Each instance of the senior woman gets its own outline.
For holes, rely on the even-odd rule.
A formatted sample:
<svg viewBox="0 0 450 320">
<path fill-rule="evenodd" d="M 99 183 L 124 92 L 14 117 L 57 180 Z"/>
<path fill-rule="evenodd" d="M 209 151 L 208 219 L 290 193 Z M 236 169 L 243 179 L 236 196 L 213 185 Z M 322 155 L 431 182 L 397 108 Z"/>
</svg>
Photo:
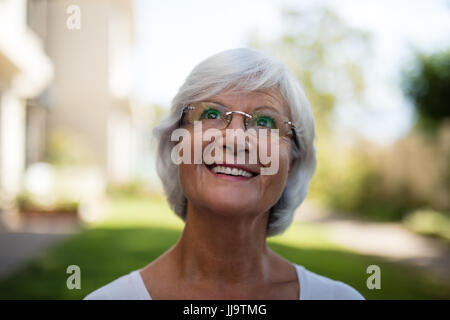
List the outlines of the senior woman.
<svg viewBox="0 0 450 320">
<path fill-rule="evenodd" d="M 281 233 L 290 225 L 295 210 L 305 198 L 316 164 L 316 152 L 313 144 L 315 136 L 313 113 L 299 83 L 284 65 L 259 51 L 246 48 L 240 48 L 221 52 L 203 61 L 193 69 L 173 100 L 170 114 L 154 131 L 159 140 L 157 168 L 171 209 L 185 221 L 184 229 L 177 243 L 166 252 L 146 266 L 121 277 L 88 295 L 85 299 L 364 299 L 355 289 L 341 282 L 313 273 L 302 266 L 288 261 L 268 248 L 266 238 Z M 202 156 L 199 161 L 174 161 L 173 151 L 176 144 L 171 137 L 176 128 L 184 130 L 183 141 L 185 147 L 182 151 L 185 160 L 193 157 L 196 134 L 214 128 L 224 139 L 215 134 L 215 161 L 206 162 Z M 230 132 L 246 132 L 252 130 L 257 133 L 239 146 L 225 136 Z M 254 162 L 249 161 L 251 150 L 263 151 L 269 152 L 270 163 L 257 156 Z M 275 172 L 267 174 L 262 173 L 274 160 L 277 164 Z M 200 139 L 200 146 L 206 148 L 209 139 Z M 239 156 L 244 156 L 245 162 L 235 161 Z"/>
</svg>

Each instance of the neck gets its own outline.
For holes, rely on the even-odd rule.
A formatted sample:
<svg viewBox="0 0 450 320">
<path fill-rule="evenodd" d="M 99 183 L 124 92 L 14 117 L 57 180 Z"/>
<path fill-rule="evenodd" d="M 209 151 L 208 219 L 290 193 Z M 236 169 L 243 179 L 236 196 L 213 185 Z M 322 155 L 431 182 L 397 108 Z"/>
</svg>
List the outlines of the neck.
<svg viewBox="0 0 450 320">
<path fill-rule="evenodd" d="M 267 278 L 269 270 L 269 256 L 270 252 L 266 244 L 266 229 L 268 217 L 268 213 L 250 217 L 232 216 L 226 216 L 200 210 L 188 203 L 186 223 L 182 236 L 174 248 L 173 252 L 181 269 L 180 274 L 189 281 L 195 281 L 199 279 L 216 283 L 246 283 Z"/>
</svg>

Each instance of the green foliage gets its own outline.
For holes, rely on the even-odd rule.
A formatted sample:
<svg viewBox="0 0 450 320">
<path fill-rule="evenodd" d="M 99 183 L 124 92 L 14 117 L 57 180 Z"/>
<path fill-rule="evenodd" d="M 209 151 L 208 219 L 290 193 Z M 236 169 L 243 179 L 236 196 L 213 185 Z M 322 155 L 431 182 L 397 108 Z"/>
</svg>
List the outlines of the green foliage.
<svg viewBox="0 0 450 320">
<path fill-rule="evenodd" d="M 318 167 L 311 183 L 309 196 L 321 200 L 333 210 L 356 214 L 365 218 L 377 220 L 400 220 L 412 210 L 424 206 L 445 209 L 449 204 L 443 195 L 448 188 L 450 172 L 442 164 L 448 163 L 448 153 L 444 145 L 449 142 L 438 142 L 439 138 L 424 143 L 416 137 L 408 138 L 403 147 L 402 143 L 393 145 L 389 153 L 383 155 L 371 152 L 376 146 L 367 141 L 346 149 L 343 141 L 336 140 L 332 124 L 333 110 L 341 102 L 356 102 L 363 106 L 365 89 L 364 63 L 370 55 L 371 47 L 370 35 L 366 32 L 355 29 L 348 25 L 334 12 L 327 8 L 317 6 L 313 6 L 303 11 L 291 10 L 284 10 L 284 34 L 280 39 L 264 44 L 253 38 L 252 45 L 262 47 L 276 55 L 290 67 L 303 85 L 314 112 L 318 142 Z M 403 87 L 416 106 L 419 114 L 418 126 L 432 132 L 436 136 L 438 132 L 437 125 L 441 126 L 444 120 L 449 118 L 450 108 L 448 103 L 450 96 L 450 50 L 442 53 L 427 56 L 418 54 L 416 68 L 405 75 Z M 440 174 L 425 174 L 425 170 L 433 170 Z"/>
<path fill-rule="evenodd" d="M 341 211 L 352 212 L 360 210 L 364 207 L 368 190 L 374 178 L 374 171 L 365 155 L 355 150 L 348 149 L 337 152 L 330 145 L 324 144 L 320 146 L 318 155 L 318 168 L 317 173 L 311 184 L 310 196 L 319 199 L 331 208 Z"/>
<path fill-rule="evenodd" d="M 73 213 L 78 211 L 80 205 L 79 201 L 62 197 L 57 197 L 48 202 L 48 200 L 25 191 L 17 196 L 15 200 L 16 205 L 20 212 L 32 212 L 30 211 L 45 213 Z"/>
<path fill-rule="evenodd" d="M 449 104 L 450 98 L 450 49 L 445 51 L 440 52 L 429 55 L 418 53 L 415 59 L 415 66 L 412 70 L 403 72 L 403 81 L 402 86 L 405 93 L 412 101 L 416 109 L 418 116 L 417 126 L 425 131 L 434 133 L 444 118 L 450 118 L 450 108 Z"/>
<path fill-rule="evenodd" d="M 374 221 L 399 221 L 415 206 L 410 203 L 404 195 L 399 195 L 397 199 L 389 198 L 386 194 L 368 193 L 360 203 L 361 205 L 358 210 L 360 217 Z"/>
<path fill-rule="evenodd" d="M 407 216 L 405 217 L 404 222 L 406 226 L 415 232 L 426 235 L 432 236 L 439 237 L 446 240 L 450 242 L 450 213 L 446 214 L 435 210 L 427 208 L 429 209 L 419 209 L 412 212 Z"/>
<path fill-rule="evenodd" d="M 140 180 L 141 179 L 134 179 L 134 180 L 128 183 L 124 184 L 109 184 L 107 187 L 107 192 L 112 195 L 134 195 L 145 194 L 145 182 Z"/>
<path fill-rule="evenodd" d="M 434 137 L 415 131 L 408 136 L 388 146 L 384 147 L 381 153 L 374 154 L 372 160 L 375 164 L 375 179 L 370 185 L 365 205 L 373 217 L 399 219 L 403 218 L 413 210 L 424 207 L 428 207 L 440 211 L 450 211 L 450 186 L 449 182 L 450 170 L 450 126 L 442 124 Z"/>
<path fill-rule="evenodd" d="M 433 149 L 427 151 L 423 148 L 421 154 L 411 159 L 411 154 L 418 153 L 423 142 L 411 137 L 394 145 L 390 149 L 377 152 L 374 145 L 367 141 L 362 141 L 351 146 L 336 148 L 336 144 L 331 141 L 320 142 L 318 146 L 318 169 L 310 185 L 309 197 L 314 198 L 325 204 L 333 211 L 354 214 L 361 218 L 379 221 L 396 221 L 400 220 L 413 209 L 426 205 L 438 204 L 438 200 L 443 197 L 429 190 L 428 186 L 436 185 L 436 189 L 440 180 L 438 175 L 430 175 L 423 171 L 429 167 L 435 170 L 441 170 L 438 164 L 443 162 L 445 154 Z M 427 161 L 427 168 L 423 163 Z"/>
</svg>

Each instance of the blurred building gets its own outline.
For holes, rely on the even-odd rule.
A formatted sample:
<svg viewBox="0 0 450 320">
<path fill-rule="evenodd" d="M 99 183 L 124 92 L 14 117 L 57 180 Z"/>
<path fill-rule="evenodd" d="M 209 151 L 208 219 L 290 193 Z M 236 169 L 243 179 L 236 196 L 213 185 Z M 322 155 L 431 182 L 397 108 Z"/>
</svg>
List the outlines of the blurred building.
<svg viewBox="0 0 450 320">
<path fill-rule="evenodd" d="M 136 131 L 133 118 L 133 106 L 131 98 L 131 50 L 134 40 L 133 0 L 57 0 L 1 0 L 0 6 L 0 195 L 11 200 L 19 193 L 23 186 L 25 169 L 34 163 L 48 160 L 50 135 L 60 134 L 62 140 L 68 143 L 75 141 L 77 146 L 82 146 L 82 152 L 77 149 L 71 151 L 77 155 L 82 153 L 85 158 L 83 164 L 98 168 L 105 181 L 114 184 L 126 184 L 134 179 L 136 167 Z"/>
<path fill-rule="evenodd" d="M 0 203 L 4 203 L 13 198 L 21 189 L 23 173 L 25 168 L 26 154 L 25 150 L 26 136 L 26 109 L 27 101 L 40 95 L 49 84 L 52 79 L 54 69 L 51 61 L 43 48 L 42 39 L 28 26 L 26 18 L 27 7 L 25 0 L 2 0 L 0 4 L 0 198 Z"/>
<path fill-rule="evenodd" d="M 28 20 L 31 27 L 43 41 L 47 53 L 54 65 L 55 75 L 44 100 L 49 107 L 48 130 L 65 133 L 76 138 L 78 143 L 84 146 L 87 151 L 89 160 L 102 168 L 109 182 L 121 184 L 129 182 L 134 176 L 136 152 L 135 147 L 135 132 L 133 128 L 132 107 L 130 96 L 132 78 L 131 73 L 131 47 L 133 43 L 134 25 L 133 0 L 83 0 L 71 1 L 31 0 L 28 4 Z M 41 154 L 37 150 L 33 154 Z"/>
</svg>

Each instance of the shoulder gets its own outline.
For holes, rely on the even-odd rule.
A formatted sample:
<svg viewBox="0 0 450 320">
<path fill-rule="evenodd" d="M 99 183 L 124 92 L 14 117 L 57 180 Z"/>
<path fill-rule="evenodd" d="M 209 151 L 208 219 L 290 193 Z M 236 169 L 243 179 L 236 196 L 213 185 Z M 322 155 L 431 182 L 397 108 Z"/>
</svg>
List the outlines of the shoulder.
<svg viewBox="0 0 450 320">
<path fill-rule="evenodd" d="M 113 281 L 87 295 L 83 300 L 140 300 L 151 299 L 143 283 L 138 270 L 136 270 Z"/>
<path fill-rule="evenodd" d="M 301 299 L 306 300 L 364 300 L 364 297 L 356 290 L 352 287 L 340 281 L 331 279 L 308 270 L 302 266 L 296 265 L 299 275 Z"/>
</svg>

